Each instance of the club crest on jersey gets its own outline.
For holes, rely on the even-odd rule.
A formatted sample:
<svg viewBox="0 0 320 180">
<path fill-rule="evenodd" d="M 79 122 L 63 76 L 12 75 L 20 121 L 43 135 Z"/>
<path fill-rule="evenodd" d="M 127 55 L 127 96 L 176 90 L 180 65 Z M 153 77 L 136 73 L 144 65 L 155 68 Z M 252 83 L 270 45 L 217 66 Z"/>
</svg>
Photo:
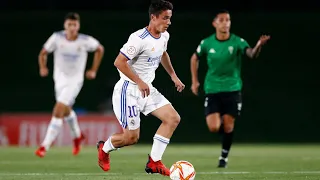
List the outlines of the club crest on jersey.
<svg viewBox="0 0 320 180">
<path fill-rule="evenodd" d="M 130 46 L 129 48 L 128 46 L 127 53 L 130 55 L 134 55 L 136 51 L 136 48 L 134 46 Z"/>
<path fill-rule="evenodd" d="M 234 48 L 231 46 L 229 46 L 228 49 L 230 54 L 233 54 Z"/>
<path fill-rule="evenodd" d="M 152 52 L 156 50 L 155 49 L 154 46 L 151 50 Z"/>
</svg>

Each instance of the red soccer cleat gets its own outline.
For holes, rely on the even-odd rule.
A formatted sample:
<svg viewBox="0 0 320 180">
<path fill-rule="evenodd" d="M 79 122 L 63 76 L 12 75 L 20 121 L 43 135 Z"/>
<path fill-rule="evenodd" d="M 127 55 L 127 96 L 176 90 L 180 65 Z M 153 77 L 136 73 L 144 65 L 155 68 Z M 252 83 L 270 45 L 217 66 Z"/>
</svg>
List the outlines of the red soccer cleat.
<svg viewBox="0 0 320 180">
<path fill-rule="evenodd" d="M 81 145 L 80 147 L 82 141 L 86 138 L 85 137 L 81 132 L 81 136 L 79 138 L 75 138 L 73 141 L 74 145 L 73 150 L 73 155 L 78 155 L 81 149 Z"/>
<path fill-rule="evenodd" d="M 102 170 L 107 171 L 110 169 L 110 157 L 109 153 L 105 153 L 102 149 L 104 145 L 104 141 L 100 141 L 97 143 L 98 155 L 98 163 Z"/>
<path fill-rule="evenodd" d="M 35 156 L 36 155 L 41 158 L 45 156 L 46 152 L 45 148 L 43 146 L 39 147 L 35 152 Z"/>
<path fill-rule="evenodd" d="M 148 161 L 146 165 L 145 171 L 148 173 L 155 174 L 153 173 L 158 173 L 165 176 L 170 176 L 170 170 L 160 161 L 162 160 L 160 160 L 156 162 L 154 162 L 150 156 L 149 154 L 148 156 Z"/>
</svg>

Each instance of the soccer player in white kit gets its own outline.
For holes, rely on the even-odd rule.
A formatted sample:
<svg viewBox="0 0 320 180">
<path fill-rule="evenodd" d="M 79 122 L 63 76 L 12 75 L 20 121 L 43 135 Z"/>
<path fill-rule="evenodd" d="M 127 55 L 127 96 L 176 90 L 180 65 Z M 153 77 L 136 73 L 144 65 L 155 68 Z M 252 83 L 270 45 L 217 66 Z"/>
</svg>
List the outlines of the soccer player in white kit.
<svg viewBox="0 0 320 180">
<path fill-rule="evenodd" d="M 113 106 L 114 112 L 119 122 L 123 128 L 123 132 L 110 136 L 106 142 L 100 140 L 97 144 L 98 152 L 98 159 L 99 165 L 104 171 L 108 171 L 110 168 L 109 152 L 125 146 L 130 146 L 138 142 L 140 131 L 140 111 L 145 115 L 151 114 L 160 119 L 162 123 L 153 138 L 153 144 L 145 170 L 148 173 L 159 173 L 168 177 L 171 171 L 161 162 L 162 156 L 167 146 L 172 135 L 180 121 L 180 117 L 169 101 L 152 85 L 155 76 L 155 72 L 160 62 L 171 78 L 179 92 L 183 90 L 185 86 L 178 78 L 171 64 L 170 58 L 166 51 L 169 38 L 169 33 L 166 31 L 171 23 L 170 20 L 172 13 L 173 6 L 169 1 L 159 0 L 151 3 L 149 10 L 150 22 L 148 26 L 131 34 L 127 42 L 123 46 L 114 63 L 118 70 L 121 78 L 115 85 L 113 95 Z"/>
<path fill-rule="evenodd" d="M 65 18 L 64 25 L 65 30 L 63 31 L 53 33 L 44 45 L 39 55 L 39 60 L 40 76 L 45 78 L 48 74 L 47 61 L 47 54 L 54 52 L 54 71 L 53 75 L 55 86 L 56 103 L 53 111 L 52 118 L 50 122 L 44 139 L 40 147 L 36 150 L 35 154 L 40 157 L 44 157 L 51 145 L 58 135 L 64 121 L 66 121 L 70 128 L 71 134 L 73 138 L 73 155 L 77 155 L 80 151 L 80 145 L 84 138 L 84 136 L 81 132 L 79 126 L 76 114 L 72 109 L 72 107 L 82 87 L 84 79 L 84 73 L 86 66 L 88 52 L 95 52 L 92 68 L 86 72 L 86 77 L 89 79 L 95 79 L 97 71 L 100 65 L 104 52 L 103 46 L 94 38 L 90 36 L 78 33 L 80 26 L 80 16 L 76 13 L 68 13 Z"/>
</svg>

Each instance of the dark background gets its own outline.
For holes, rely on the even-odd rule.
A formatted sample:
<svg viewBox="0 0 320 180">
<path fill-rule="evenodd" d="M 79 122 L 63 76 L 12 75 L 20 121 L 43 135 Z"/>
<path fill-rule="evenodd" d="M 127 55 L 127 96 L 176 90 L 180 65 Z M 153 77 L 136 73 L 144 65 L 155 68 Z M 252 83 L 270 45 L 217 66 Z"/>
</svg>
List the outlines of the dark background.
<svg viewBox="0 0 320 180">
<path fill-rule="evenodd" d="M 196 1 L 171 1 L 174 5 L 172 24 L 168 31 L 171 36 L 168 47 L 168 51 L 171 57 L 173 65 L 179 77 L 186 85 L 185 91 L 180 94 L 176 92 L 172 82 L 162 67 L 159 67 L 154 84 L 172 103 L 182 117 L 182 121 L 171 141 L 180 142 L 212 142 L 217 137 L 209 133 L 206 127 L 203 111 L 203 93 L 198 97 L 193 96 L 190 90 L 191 83 L 190 68 L 190 57 L 201 40 L 215 31 L 211 25 L 213 11 L 219 8 L 227 8 L 232 14 L 232 32 L 247 40 L 251 46 L 255 45 L 260 35 L 265 34 L 271 35 L 271 40 L 264 48 L 258 60 L 243 59 L 243 106 L 242 117 L 236 121 L 236 142 L 319 142 L 320 138 L 319 132 L 320 123 L 319 106 L 320 98 L 319 67 L 320 63 L 319 52 L 320 9 L 318 3 L 305 1 L 291 2 L 280 4 L 274 1 L 233 1 L 229 0 L 221 2 L 198 0 Z M 119 78 L 117 70 L 113 65 L 113 61 L 131 33 L 143 27 L 148 25 L 148 10 L 149 1 L 110 0 L 102 1 L 71 1 L 61 0 L 33 1 L 1 0 L 0 5 L 1 43 L 1 79 L 0 108 L 1 112 L 51 112 L 54 102 L 53 82 L 51 77 L 43 79 L 39 77 L 37 60 L 38 54 L 43 44 L 52 33 L 62 29 L 64 15 L 70 11 L 76 11 L 80 13 L 81 19 L 81 32 L 95 37 L 105 46 L 105 55 L 96 80 L 92 81 L 86 81 L 75 106 L 90 112 L 100 112 L 109 106 L 104 105 L 112 95 L 113 86 Z M 150 140 L 160 122 L 151 117 L 143 118 L 141 141 Z M 206 68 L 206 62 L 201 60 L 200 69 L 200 79 L 202 83 Z M 52 74 L 52 55 L 48 63 Z M 92 60 L 92 54 L 87 63 L 90 67 Z"/>
</svg>

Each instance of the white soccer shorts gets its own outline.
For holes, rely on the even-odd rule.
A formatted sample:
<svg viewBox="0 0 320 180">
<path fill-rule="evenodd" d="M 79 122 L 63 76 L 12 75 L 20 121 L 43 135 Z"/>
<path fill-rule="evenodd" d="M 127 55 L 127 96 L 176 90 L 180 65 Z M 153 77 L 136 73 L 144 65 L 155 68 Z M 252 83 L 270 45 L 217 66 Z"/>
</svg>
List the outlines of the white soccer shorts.
<svg viewBox="0 0 320 180">
<path fill-rule="evenodd" d="M 152 112 L 161 107 L 170 103 L 156 88 L 149 84 L 150 92 L 150 96 L 143 98 L 141 92 L 136 84 L 131 83 L 126 80 L 120 79 L 115 85 L 112 99 L 114 112 L 120 124 L 123 128 L 127 128 L 130 130 L 134 130 L 140 128 L 140 113 L 141 111 L 145 116 Z"/>
<path fill-rule="evenodd" d="M 56 102 L 59 102 L 71 107 L 72 106 L 73 106 L 78 95 L 81 90 L 83 83 L 84 82 L 65 82 L 61 83 L 57 82 L 55 84 L 55 92 Z"/>
</svg>

